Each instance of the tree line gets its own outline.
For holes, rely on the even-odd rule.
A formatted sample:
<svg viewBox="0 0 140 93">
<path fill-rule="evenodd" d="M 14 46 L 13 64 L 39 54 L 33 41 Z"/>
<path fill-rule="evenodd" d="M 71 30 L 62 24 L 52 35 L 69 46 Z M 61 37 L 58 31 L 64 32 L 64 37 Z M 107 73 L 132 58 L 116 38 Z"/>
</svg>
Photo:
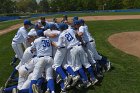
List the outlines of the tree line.
<svg viewBox="0 0 140 93">
<path fill-rule="evenodd" d="M 43 13 L 52 12 L 69 11 L 73 11 L 90 10 L 105 10 L 122 9 L 136 9 L 140 8 L 140 0 L 41 0 L 39 4 L 37 4 L 36 0 L 21 0 L 17 1 L 5 0 L 0 0 L 0 13 L 29 13 L 27 12 L 34 13 Z"/>
</svg>

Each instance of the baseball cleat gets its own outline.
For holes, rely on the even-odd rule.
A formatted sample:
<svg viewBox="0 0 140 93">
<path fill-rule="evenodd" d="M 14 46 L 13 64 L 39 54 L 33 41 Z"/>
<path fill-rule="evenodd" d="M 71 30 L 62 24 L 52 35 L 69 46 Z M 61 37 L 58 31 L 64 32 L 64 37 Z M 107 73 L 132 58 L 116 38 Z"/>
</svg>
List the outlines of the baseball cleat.
<svg viewBox="0 0 140 93">
<path fill-rule="evenodd" d="M 65 88 L 68 86 L 71 80 L 71 77 L 69 76 L 64 80 L 64 84 Z"/>
<path fill-rule="evenodd" d="M 3 89 L 5 88 L 1 87 L 0 89 L 0 93 L 4 93 Z"/>
<path fill-rule="evenodd" d="M 85 86 L 84 85 L 82 82 L 81 84 L 79 84 L 75 87 L 78 89 L 80 89 Z"/>
<path fill-rule="evenodd" d="M 33 93 L 42 93 L 41 89 L 39 89 L 34 83 L 32 86 Z"/>
<path fill-rule="evenodd" d="M 109 60 L 107 63 L 107 71 L 109 71 L 111 67 L 111 62 Z"/>
<path fill-rule="evenodd" d="M 91 84 L 94 85 L 99 81 L 95 78 L 96 79 L 91 80 Z"/>
<path fill-rule="evenodd" d="M 79 74 L 78 76 L 74 76 L 72 79 L 73 81 L 71 85 L 71 86 L 75 86 L 77 82 L 80 78 Z"/>
<path fill-rule="evenodd" d="M 12 93 L 18 93 L 18 90 L 15 88 L 13 88 Z"/>
<path fill-rule="evenodd" d="M 87 88 L 91 86 L 92 84 L 88 81 L 87 80 L 84 84 L 84 87 Z"/>
<path fill-rule="evenodd" d="M 65 90 L 61 90 L 61 92 L 59 93 L 66 93 L 66 91 Z"/>
<path fill-rule="evenodd" d="M 61 82 L 62 80 L 59 74 L 58 76 L 57 74 L 56 81 L 57 84 Z"/>
<path fill-rule="evenodd" d="M 44 93 L 50 93 L 50 91 L 48 90 Z"/>
<path fill-rule="evenodd" d="M 45 93 L 50 93 L 50 91 L 48 87 L 47 90 L 46 89 Z"/>
</svg>

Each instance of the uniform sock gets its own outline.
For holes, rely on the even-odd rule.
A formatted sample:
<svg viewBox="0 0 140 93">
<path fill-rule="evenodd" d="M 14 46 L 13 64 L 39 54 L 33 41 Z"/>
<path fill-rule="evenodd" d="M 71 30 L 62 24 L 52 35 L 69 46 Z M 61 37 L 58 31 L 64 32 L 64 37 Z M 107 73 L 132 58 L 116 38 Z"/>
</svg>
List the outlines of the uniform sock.
<svg viewBox="0 0 140 93">
<path fill-rule="evenodd" d="M 74 72 L 76 76 L 78 75 L 78 71 L 76 71 Z"/>
<path fill-rule="evenodd" d="M 37 80 L 31 80 L 31 82 L 29 88 L 29 93 L 33 93 L 32 86 L 32 85 L 37 83 Z"/>
<path fill-rule="evenodd" d="M 29 89 L 21 89 L 23 90 L 19 90 L 18 93 L 28 93 Z"/>
<path fill-rule="evenodd" d="M 12 63 L 15 64 L 18 59 L 16 56 L 12 59 Z"/>
<path fill-rule="evenodd" d="M 64 90 L 64 82 L 61 82 L 60 85 L 61 89 Z"/>
<path fill-rule="evenodd" d="M 67 71 L 70 75 L 75 76 L 76 76 L 73 70 L 69 65 L 67 68 Z"/>
<path fill-rule="evenodd" d="M 93 70 L 91 66 L 88 68 L 88 72 L 89 72 L 92 79 L 94 79 L 95 78 Z"/>
<path fill-rule="evenodd" d="M 12 86 L 7 88 L 6 87 L 3 91 L 5 92 L 3 93 L 12 93 L 13 88 L 17 88 L 17 86 Z"/>
<path fill-rule="evenodd" d="M 55 90 L 54 85 L 54 80 L 53 79 L 49 79 L 48 82 L 47 87 L 48 85 L 48 87 L 51 92 Z"/>
<path fill-rule="evenodd" d="M 10 76 L 12 79 L 18 71 L 15 67 L 13 71 Z"/>
<path fill-rule="evenodd" d="M 40 77 L 37 81 L 36 85 L 39 87 L 41 87 L 45 80 L 43 77 L 41 79 Z"/>
<path fill-rule="evenodd" d="M 57 73 L 61 76 L 63 80 L 67 77 L 62 68 L 61 67 L 57 67 L 56 70 Z"/>
<path fill-rule="evenodd" d="M 88 80 L 88 78 L 86 74 L 83 69 L 84 68 L 80 68 L 78 71 L 83 80 L 86 81 Z"/>
</svg>

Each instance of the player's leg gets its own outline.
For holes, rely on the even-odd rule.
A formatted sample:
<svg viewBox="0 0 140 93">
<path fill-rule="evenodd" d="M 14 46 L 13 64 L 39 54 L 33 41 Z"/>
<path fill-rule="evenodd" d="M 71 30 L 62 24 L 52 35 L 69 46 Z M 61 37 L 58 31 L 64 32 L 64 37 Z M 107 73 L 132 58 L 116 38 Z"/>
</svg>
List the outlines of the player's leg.
<svg viewBox="0 0 140 93">
<path fill-rule="evenodd" d="M 20 44 L 12 44 L 12 47 L 14 51 L 19 59 L 20 61 L 22 59 L 23 53 L 22 45 Z"/>
<path fill-rule="evenodd" d="M 91 65 L 88 61 L 86 57 L 85 52 L 81 46 L 79 46 L 78 50 L 79 48 L 79 52 L 77 53 L 79 53 L 80 61 L 82 64 L 88 71 L 90 75 L 90 81 L 91 79 L 93 86 L 96 82 L 97 83 L 98 80 L 95 78 L 95 73 L 94 75 L 93 69 Z"/>
<path fill-rule="evenodd" d="M 35 67 L 33 71 L 33 77 L 32 77 L 29 89 L 29 93 L 33 93 L 32 89 L 32 85 L 37 83 L 37 81 L 40 77 L 41 78 L 42 73 L 44 69 L 44 67 L 45 67 L 47 62 L 45 62 L 45 58 L 44 57 L 40 57 L 39 59 L 38 57 L 38 61 L 35 65 Z"/>
<path fill-rule="evenodd" d="M 21 90 L 28 89 L 29 91 L 30 82 L 31 84 L 31 79 L 33 75 L 33 73 L 30 73 L 27 79 L 23 84 L 20 89 Z"/>
<path fill-rule="evenodd" d="M 24 65 L 20 67 L 19 70 L 19 77 L 18 84 L 17 88 L 20 90 L 25 82 L 28 78 L 29 72 L 28 71 L 28 67 L 27 69 L 25 65 Z"/>
<path fill-rule="evenodd" d="M 51 91 L 49 92 L 53 93 L 55 92 L 55 88 L 54 85 L 55 87 L 54 83 L 53 74 L 52 76 L 53 72 L 53 69 L 51 67 L 47 67 L 49 68 L 46 68 L 46 76 L 47 82 L 48 80 L 46 87 Z"/>
<path fill-rule="evenodd" d="M 53 67 L 56 72 L 57 73 L 58 73 L 65 82 L 66 87 L 69 83 L 70 81 L 70 77 L 69 79 L 66 74 L 63 70 L 61 66 L 63 61 L 66 54 L 66 49 L 64 48 L 60 48 L 62 49 L 57 49 L 54 59 L 54 62 Z"/>
<path fill-rule="evenodd" d="M 80 78 L 80 76 L 73 71 L 77 71 L 75 70 L 80 69 L 82 66 L 80 62 L 79 63 L 79 59 L 78 52 L 79 52 L 77 48 L 76 47 L 72 47 L 74 48 L 70 49 L 70 53 L 69 51 L 67 56 L 68 58 L 68 65 L 69 65 L 67 69 L 71 68 L 73 73 L 72 78 L 73 82 L 72 82 L 71 86 L 74 86 Z"/>
<path fill-rule="evenodd" d="M 48 63 L 45 68 L 45 71 L 47 83 L 46 88 L 48 88 L 50 91 L 50 93 L 55 93 L 55 88 L 54 81 L 53 68 L 52 67 L 53 63 L 53 59 L 51 58 L 50 58 L 48 59 Z"/>
<path fill-rule="evenodd" d="M 1 93 L 11 93 L 13 89 L 13 88 L 17 88 L 17 86 L 10 86 L 12 87 L 4 88 L 1 87 L 0 92 Z"/>
</svg>

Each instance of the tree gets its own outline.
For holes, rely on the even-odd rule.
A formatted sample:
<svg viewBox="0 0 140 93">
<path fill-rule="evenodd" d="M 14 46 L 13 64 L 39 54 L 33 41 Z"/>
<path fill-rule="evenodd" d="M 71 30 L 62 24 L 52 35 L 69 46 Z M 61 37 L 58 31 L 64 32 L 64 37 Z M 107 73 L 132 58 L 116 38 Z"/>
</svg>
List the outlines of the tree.
<svg viewBox="0 0 140 93">
<path fill-rule="evenodd" d="M 123 0 L 123 7 L 126 9 L 130 9 L 134 8 L 134 1 L 136 0 Z"/>
<path fill-rule="evenodd" d="M 0 0 L 0 13 L 13 13 L 13 12 L 15 9 L 15 2 L 13 2 L 10 0 Z"/>
<path fill-rule="evenodd" d="M 122 9 L 123 8 L 123 4 L 122 0 L 108 0 L 106 3 L 106 8 L 109 9 Z"/>
<path fill-rule="evenodd" d="M 50 8 L 49 9 L 49 5 L 48 0 L 44 0 L 40 1 L 40 3 L 38 4 L 38 8 L 39 12 L 48 12 Z"/>
<path fill-rule="evenodd" d="M 134 0 L 134 8 L 140 8 L 140 0 Z"/>
</svg>

